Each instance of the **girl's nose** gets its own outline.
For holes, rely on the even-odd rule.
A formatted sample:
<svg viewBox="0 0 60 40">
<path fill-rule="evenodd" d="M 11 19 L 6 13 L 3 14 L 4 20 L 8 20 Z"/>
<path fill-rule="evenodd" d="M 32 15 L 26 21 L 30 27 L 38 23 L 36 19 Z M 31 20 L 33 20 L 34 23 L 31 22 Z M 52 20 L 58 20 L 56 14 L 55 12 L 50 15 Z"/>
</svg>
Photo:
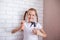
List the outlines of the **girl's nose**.
<svg viewBox="0 0 60 40">
<path fill-rule="evenodd" d="M 32 18 L 32 14 L 30 17 Z"/>
</svg>

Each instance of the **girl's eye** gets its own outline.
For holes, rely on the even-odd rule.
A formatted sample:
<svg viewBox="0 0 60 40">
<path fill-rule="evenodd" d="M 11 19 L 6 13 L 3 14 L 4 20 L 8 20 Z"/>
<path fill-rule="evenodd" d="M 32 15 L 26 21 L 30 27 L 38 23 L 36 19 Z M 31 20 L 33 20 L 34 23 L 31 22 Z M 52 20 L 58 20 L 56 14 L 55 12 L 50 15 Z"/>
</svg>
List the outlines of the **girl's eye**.
<svg viewBox="0 0 60 40">
<path fill-rule="evenodd" d="M 34 16 L 34 15 L 33 14 L 33 16 Z"/>
<path fill-rule="evenodd" d="M 29 13 L 28 15 L 30 15 Z"/>
<path fill-rule="evenodd" d="M 29 11 L 28 14 L 29 15 L 31 15 Z"/>
<path fill-rule="evenodd" d="M 33 16 L 34 16 L 34 15 L 33 14 Z"/>
</svg>

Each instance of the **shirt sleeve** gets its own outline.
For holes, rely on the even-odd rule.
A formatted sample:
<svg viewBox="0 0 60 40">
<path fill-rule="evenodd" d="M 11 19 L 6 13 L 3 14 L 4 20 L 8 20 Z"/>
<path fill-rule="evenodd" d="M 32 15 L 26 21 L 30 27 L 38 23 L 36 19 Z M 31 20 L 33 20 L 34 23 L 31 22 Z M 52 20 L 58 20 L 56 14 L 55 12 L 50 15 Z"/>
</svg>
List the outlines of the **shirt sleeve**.
<svg viewBox="0 0 60 40">
<path fill-rule="evenodd" d="M 43 28 L 41 24 L 39 22 L 37 25 L 38 29 L 42 29 Z"/>
</svg>

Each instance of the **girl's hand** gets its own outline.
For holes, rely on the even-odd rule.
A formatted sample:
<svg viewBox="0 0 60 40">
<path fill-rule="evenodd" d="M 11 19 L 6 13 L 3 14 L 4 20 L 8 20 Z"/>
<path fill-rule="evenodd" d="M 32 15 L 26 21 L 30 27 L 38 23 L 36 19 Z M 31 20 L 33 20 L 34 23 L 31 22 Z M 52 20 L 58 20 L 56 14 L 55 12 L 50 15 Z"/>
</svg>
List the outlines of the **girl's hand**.
<svg viewBox="0 0 60 40">
<path fill-rule="evenodd" d="M 21 27 L 18 28 L 14 29 L 13 29 L 11 33 L 16 33 L 18 31 L 22 31 Z"/>
<path fill-rule="evenodd" d="M 33 34 L 37 35 L 41 35 L 41 32 L 37 29 L 34 28 L 32 31 Z"/>
<path fill-rule="evenodd" d="M 44 37 L 47 37 L 47 34 L 42 32 L 39 30 L 37 30 L 37 35 Z"/>
<path fill-rule="evenodd" d="M 32 33 L 36 35 L 37 33 L 37 29 L 34 28 L 32 31 Z"/>
<path fill-rule="evenodd" d="M 37 35 L 40 35 L 41 37 L 42 33 L 38 30 L 37 31 Z"/>
<path fill-rule="evenodd" d="M 17 30 L 12 30 L 11 34 L 12 33 L 15 33 L 16 31 Z"/>
<path fill-rule="evenodd" d="M 33 34 L 40 36 L 46 37 L 47 36 L 38 29 L 35 29 L 35 27 L 32 31 Z"/>
<path fill-rule="evenodd" d="M 24 21 L 25 23 L 24 19 L 22 22 L 21 20 L 21 24 L 20 27 L 16 28 L 17 29 L 12 30 L 12 33 L 14 33 L 20 30 L 21 31 L 25 30 L 24 29 Z"/>
</svg>

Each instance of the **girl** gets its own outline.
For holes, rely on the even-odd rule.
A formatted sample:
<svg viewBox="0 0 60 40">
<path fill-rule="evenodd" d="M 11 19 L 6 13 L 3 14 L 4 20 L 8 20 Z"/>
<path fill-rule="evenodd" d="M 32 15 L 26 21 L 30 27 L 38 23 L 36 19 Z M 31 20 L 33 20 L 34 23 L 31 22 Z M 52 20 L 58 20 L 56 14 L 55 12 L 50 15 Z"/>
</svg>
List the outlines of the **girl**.
<svg viewBox="0 0 60 40">
<path fill-rule="evenodd" d="M 20 31 L 24 31 L 24 36 L 23 40 L 38 40 L 38 36 L 46 37 L 47 35 L 43 29 L 43 28 L 38 22 L 38 17 L 36 9 L 32 8 L 31 8 L 25 12 L 23 21 L 21 23 L 20 27 L 13 30 L 12 29 L 12 33 L 14 33 L 20 30 Z M 26 21 L 26 19 L 27 19 L 27 20 Z M 36 19 L 36 20 L 35 21 L 35 19 Z"/>
</svg>

